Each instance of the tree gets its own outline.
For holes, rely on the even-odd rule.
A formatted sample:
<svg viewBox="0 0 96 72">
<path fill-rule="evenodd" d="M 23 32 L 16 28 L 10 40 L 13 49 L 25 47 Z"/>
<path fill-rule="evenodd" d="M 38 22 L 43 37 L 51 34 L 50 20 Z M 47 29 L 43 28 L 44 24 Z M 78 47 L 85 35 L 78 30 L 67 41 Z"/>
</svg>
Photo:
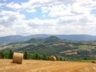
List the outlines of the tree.
<svg viewBox="0 0 96 72">
<path fill-rule="evenodd" d="M 25 50 L 24 55 L 24 59 L 28 59 L 28 54 Z"/>
<path fill-rule="evenodd" d="M 57 61 L 60 59 L 58 58 L 60 57 L 56 56 Z"/>
<path fill-rule="evenodd" d="M 62 61 L 63 60 L 60 56 L 60 61 Z"/>
<path fill-rule="evenodd" d="M 85 60 L 87 60 L 86 56 L 84 59 Z"/>
<path fill-rule="evenodd" d="M 36 52 L 34 55 L 36 56 L 34 56 L 36 60 L 40 57 L 39 56 Z"/>
<path fill-rule="evenodd" d="M 10 48 L 9 53 L 9 59 L 12 59 L 13 57 L 13 52 Z"/>
<path fill-rule="evenodd" d="M 48 60 L 49 58 L 45 55 L 47 54 L 43 54 L 43 60 Z"/>
<path fill-rule="evenodd" d="M 0 58 L 4 58 L 4 54 L 1 50 L 0 53 Z"/>
<path fill-rule="evenodd" d="M 7 58 L 8 60 L 9 56 L 9 52 L 4 52 L 4 58 Z"/>
</svg>

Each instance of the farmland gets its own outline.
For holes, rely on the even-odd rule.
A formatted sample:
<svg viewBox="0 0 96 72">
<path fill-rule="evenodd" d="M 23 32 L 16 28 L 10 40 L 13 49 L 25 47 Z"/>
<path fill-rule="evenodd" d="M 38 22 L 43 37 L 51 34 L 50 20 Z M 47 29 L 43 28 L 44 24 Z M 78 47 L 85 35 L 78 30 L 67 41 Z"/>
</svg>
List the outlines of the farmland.
<svg viewBox="0 0 96 72">
<path fill-rule="evenodd" d="M 0 72 L 96 72 L 96 64 L 95 64 L 88 62 L 76 62 L 62 61 L 50 61 L 36 60 L 23 60 L 23 64 L 18 64 L 12 63 L 12 60 L 6 59 L 0 59 Z"/>
</svg>

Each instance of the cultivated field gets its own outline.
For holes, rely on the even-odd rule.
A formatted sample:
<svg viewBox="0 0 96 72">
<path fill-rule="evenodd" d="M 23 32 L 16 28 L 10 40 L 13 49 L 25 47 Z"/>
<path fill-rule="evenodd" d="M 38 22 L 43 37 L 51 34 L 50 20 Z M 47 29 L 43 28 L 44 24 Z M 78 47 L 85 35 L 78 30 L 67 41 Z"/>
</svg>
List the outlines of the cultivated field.
<svg viewBox="0 0 96 72">
<path fill-rule="evenodd" d="M 48 61 L 34 60 L 23 60 L 23 64 L 18 64 L 12 63 L 11 64 L 12 60 L 0 59 L 0 72 L 96 72 L 96 64 L 84 62 L 85 63 L 81 62 L 74 62 L 60 61 Z"/>
</svg>

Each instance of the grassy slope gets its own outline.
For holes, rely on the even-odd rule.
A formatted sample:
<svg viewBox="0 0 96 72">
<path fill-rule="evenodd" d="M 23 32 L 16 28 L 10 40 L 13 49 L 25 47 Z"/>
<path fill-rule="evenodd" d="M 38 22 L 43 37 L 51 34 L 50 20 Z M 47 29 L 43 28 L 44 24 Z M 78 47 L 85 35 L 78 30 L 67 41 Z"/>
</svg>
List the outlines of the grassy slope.
<svg viewBox="0 0 96 72">
<path fill-rule="evenodd" d="M 27 51 L 32 53 L 37 52 L 38 53 L 50 55 L 60 55 L 64 56 L 64 54 L 69 55 L 70 55 L 74 54 L 72 55 L 76 54 L 74 55 L 78 54 L 75 52 L 82 50 L 80 51 L 85 50 L 86 50 L 91 54 L 88 54 L 93 56 L 94 54 L 94 58 L 96 56 L 95 51 L 96 53 L 96 45 L 95 47 L 96 42 L 92 42 L 91 47 L 88 42 L 81 42 L 81 44 L 78 43 L 80 42 L 75 41 L 77 42 L 74 41 L 70 42 L 72 41 L 58 42 L 54 43 L 50 43 L 46 44 L 46 42 L 43 46 L 41 39 L 40 41 L 39 39 L 39 44 L 38 44 L 38 40 L 36 40 L 35 43 L 33 42 L 30 43 L 30 41 L 28 42 L 20 43 L 12 44 L 5 46 L 0 47 L 0 49 L 4 49 L 8 50 L 8 48 L 10 48 L 16 51 Z M 39 45 L 41 42 L 42 45 Z M 78 45 L 74 45 L 74 43 L 76 44 Z M 67 51 L 71 50 L 70 51 L 70 52 Z M 86 53 L 84 52 L 83 52 L 81 53 Z M 87 53 L 86 55 L 88 55 Z M 93 52 L 95 53 L 92 53 Z"/>
</svg>

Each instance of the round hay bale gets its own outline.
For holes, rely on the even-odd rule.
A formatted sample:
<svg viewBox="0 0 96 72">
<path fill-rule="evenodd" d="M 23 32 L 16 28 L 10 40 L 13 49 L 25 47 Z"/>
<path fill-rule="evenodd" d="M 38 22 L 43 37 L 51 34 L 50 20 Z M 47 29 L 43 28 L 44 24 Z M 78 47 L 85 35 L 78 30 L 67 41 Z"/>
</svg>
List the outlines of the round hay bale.
<svg viewBox="0 0 96 72">
<path fill-rule="evenodd" d="M 14 53 L 13 56 L 13 63 L 15 63 L 22 64 L 23 58 L 23 53 Z"/>
<path fill-rule="evenodd" d="M 92 61 L 92 63 L 96 63 L 96 61 Z"/>
<path fill-rule="evenodd" d="M 54 56 L 50 56 L 50 60 L 52 61 L 56 61 L 56 57 Z"/>
</svg>

